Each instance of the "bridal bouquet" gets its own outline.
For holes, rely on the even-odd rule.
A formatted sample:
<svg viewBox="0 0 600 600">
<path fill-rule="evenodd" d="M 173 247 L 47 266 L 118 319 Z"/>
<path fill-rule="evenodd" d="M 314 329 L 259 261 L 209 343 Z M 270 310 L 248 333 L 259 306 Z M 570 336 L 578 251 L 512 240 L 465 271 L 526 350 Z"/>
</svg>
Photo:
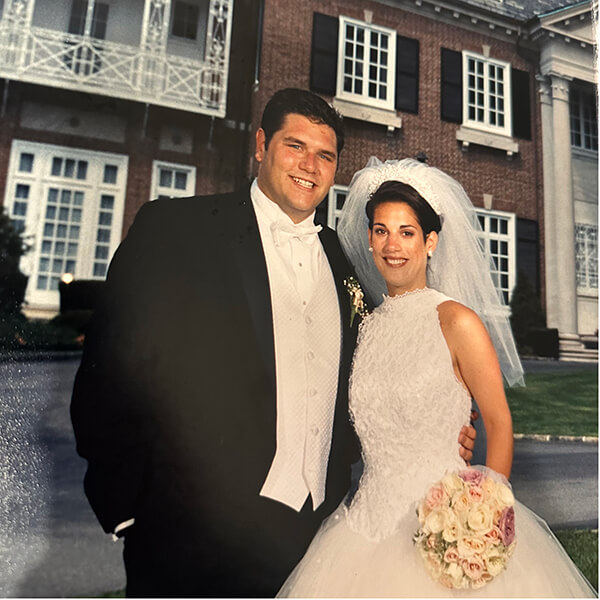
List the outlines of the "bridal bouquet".
<svg viewBox="0 0 600 600">
<path fill-rule="evenodd" d="M 514 497 L 509 485 L 501 475 L 484 467 L 470 467 L 457 473 L 449 473 L 440 481 L 433 485 L 418 506 L 417 512 L 420 526 L 413 539 L 431 577 L 446 587 L 461 589 L 482 587 L 505 569 L 508 560 L 515 550 Z"/>
</svg>

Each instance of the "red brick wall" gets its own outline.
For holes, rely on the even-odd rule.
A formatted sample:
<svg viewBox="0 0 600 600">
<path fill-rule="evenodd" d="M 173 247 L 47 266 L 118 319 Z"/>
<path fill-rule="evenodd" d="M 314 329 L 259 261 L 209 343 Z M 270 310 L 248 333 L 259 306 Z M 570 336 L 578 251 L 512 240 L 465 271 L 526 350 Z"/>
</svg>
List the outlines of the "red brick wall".
<svg viewBox="0 0 600 600">
<path fill-rule="evenodd" d="M 346 146 L 341 157 L 337 183 L 348 184 L 354 172 L 363 167 L 370 155 L 377 155 L 380 159 L 413 157 L 422 150 L 426 153 L 430 164 L 445 170 L 461 182 L 476 205 L 482 206 L 484 193 L 493 195 L 493 209 L 515 212 L 520 217 L 536 220 L 541 218 L 541 163 L 539 155 L 540 123 L 537 108 L 533 113 L 532 132 L 534 141 L 519 140 L 519 154 L 508 161 L 505 152 L 472 145 L 467 152 L 462 152 L 456 140 L 457 124 L 442 121 L 440 117 L 440 48 L 444 47 L 458 51 L 466 49 L 481 53 L 483 44 L 490 46 L 490 57 L 510 62 L 513 66 L 530 73 L 532 98 L 537 97 L 533 88 L 535 68 L 516 53 L 516 33 L 509 42 L 490 36 L 485 25 L 477 32 L 375 2 L 356 0 L 307 0 L 301 3 L 291 0 L 265 0 L 265 9 L 261 63 L 260 89 L 255 98 L 253 117 L 254 129 L 258 126 L 262 107 L 274 91 L 283 87 L 309 87 L 310 59 L 313 11 L 335 16 L 344 15 L 364 20 L 364 8 L 373 11 L 373 24 L 395 29 L 400 35 L 420 39 L 419 114 L 400 113 L 403 122 L 402 129 L 389 136 L 384 126 L 346 119 Z"/>
</svg>

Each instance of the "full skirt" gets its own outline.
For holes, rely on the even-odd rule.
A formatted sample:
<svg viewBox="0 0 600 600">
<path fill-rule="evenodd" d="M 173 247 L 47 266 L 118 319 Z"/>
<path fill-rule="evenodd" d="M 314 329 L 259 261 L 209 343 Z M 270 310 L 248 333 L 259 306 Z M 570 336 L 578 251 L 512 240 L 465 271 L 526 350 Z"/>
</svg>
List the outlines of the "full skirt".
<svg viewBox="0 0 600 600">
<path fill-rule="evenodd" d="M 596 593 L 572 561 L 545 522 L 522 504 L 515 502 L 516 548 L 504 571 L 482 588 L 472 590 L 447 588 L 432 579 L 426 570 L 411 538 L 419 527 L 416 514 L 406 514 L 394 534 L 380 541 L 372 541 L 351 529 L 346 519 L 346 509 L 343 504 L 323 524 L 303 558 L 281 588 L 278 597 L 481 597 L 597 597 Z"/>
</svg>

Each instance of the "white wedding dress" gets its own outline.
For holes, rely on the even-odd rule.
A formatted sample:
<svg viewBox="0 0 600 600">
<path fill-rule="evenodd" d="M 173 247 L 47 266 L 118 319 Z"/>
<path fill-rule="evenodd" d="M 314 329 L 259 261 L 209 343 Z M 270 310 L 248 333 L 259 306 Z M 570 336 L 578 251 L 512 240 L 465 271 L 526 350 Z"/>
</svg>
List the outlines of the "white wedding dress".
<svg viewBox="0 0 600 600">
<path fill-rule="evenodd" d="M 450 590 L 433 581 L 426 572 L 411 539 L 419 526 L 414 508 L 429 487 L 447 472 L 462 469 L 465 465 L 458 452 L 458 432 L 470 420 L 471 398 L 454 373 L 450 353 L 440 327 L 437 306 L 449 298 L 434 290 L 427 288 L 399 296 L 387 297 L 361 325 L 350 383 L 350 411 L 363 448 L 364 469 L 358 489 L 349 506 L 343 504 L 324 523 L 301 561 L 283 585 L 278 595 L 285 597 L 483 597 L 595 597 L 595 593 L 543 521 L 520 503 L 515 505 L 516 549 L 507 569 L 486 586 L 476 590 Z"/>
</svg>

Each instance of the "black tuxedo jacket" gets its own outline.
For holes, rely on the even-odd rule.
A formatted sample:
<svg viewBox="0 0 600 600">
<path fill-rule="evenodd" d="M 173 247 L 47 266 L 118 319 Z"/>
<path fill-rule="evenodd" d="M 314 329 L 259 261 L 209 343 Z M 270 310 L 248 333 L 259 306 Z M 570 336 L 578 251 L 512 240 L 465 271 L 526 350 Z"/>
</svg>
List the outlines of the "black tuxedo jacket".
<svg viewBox="0 0 600 600">
<path fill-rule="evenodd" d="M 135 524 L 124 534 L 128 595 L 153 596 L 272 596 L 306 549 L 319 524 L 339 503 L 350 486 L 350 464 L 359 457 L 347 410 L 347 384 L 357 325 L 350 329 L 350 300 L 342 281 L 351 273 L 334 232 L 326 228 L 319 234 L 335 278 L 340 306 L 343 339 L 338 393 L 327 479 L 326 501 L 315 512 L 308 501 L 301 513 L 259 495 L 276 449 L 276 402 L 273 333 L 270 294 L 264 255 L 248 190 L 234 194 L 153 201 L 143 206 L 109 268 L 104 300 L 87 333 L 82 362 L 75 380 L 71 411 L 78 451 L 88 462 L 84 491 L 105 531 L 111 532 L 117 524 L 134 516 Z"/>
</svg>

